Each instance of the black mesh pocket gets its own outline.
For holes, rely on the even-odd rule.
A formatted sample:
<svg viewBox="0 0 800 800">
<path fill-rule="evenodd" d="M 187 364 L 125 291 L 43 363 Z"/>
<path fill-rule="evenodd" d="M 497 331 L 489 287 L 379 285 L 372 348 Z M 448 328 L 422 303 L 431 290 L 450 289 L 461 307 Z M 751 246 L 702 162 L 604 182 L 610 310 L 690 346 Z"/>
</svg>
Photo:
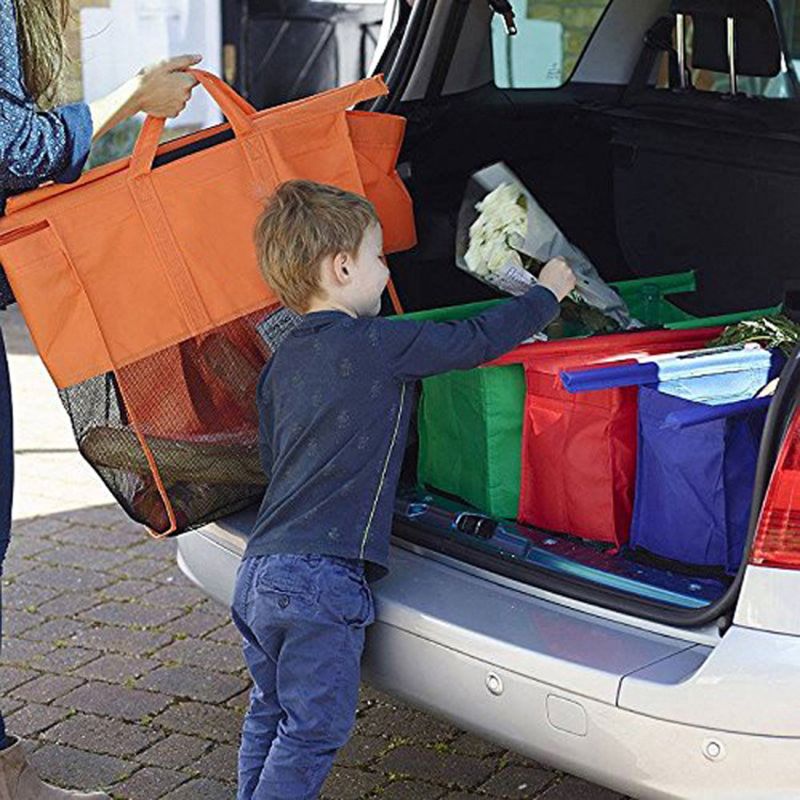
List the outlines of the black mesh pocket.
<svg viewBox="0 0 800 800">
<path fill-rule="evenodd" d="M 129 515 L 160 535 L 180 533 L 246 507 L 261 498 L 266 482 L 259 460 L 256 391 L 259 375 L 272 351 L 255 327 L 278 307 L 270 306 L 111 372 L 60 391 L 62 401 L 71 418 L 79 449 Z"/>
</svg>

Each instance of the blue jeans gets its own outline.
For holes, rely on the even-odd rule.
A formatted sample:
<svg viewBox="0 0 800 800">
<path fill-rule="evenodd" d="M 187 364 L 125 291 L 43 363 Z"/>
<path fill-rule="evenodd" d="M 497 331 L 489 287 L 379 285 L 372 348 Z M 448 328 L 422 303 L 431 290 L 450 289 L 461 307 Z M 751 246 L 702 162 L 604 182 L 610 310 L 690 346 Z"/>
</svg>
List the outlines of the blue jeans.
<svg viewBox="0 0 800 800">
<path fill-rule="evenodd" d="M 364 575 L 362 562 L 316 555 L 272 555 L 245 559 L 239 568 L 232 611 L 235 624 L 244 637 L 244 656 L 254 683 L 244 724 L 239 756 L 238 800 L 316 800 L 333 763 L 337 750 L 347 742 L 355 720 L 366 626 L 374 620 L 373 599 Z"/>
<path fill-rule="evenodd" d="M 10 539 L 13 484 L 13 434 L 11 398 L 8 366 L 4 342 L 0 332 L 0 577 L 2 573 L 2 567 Z M 0 713 L 0 748 L 6 744 L 5 723 Z M 2 591 L 0 587 L 0 638 L 2 635 Z"/>
</svg>

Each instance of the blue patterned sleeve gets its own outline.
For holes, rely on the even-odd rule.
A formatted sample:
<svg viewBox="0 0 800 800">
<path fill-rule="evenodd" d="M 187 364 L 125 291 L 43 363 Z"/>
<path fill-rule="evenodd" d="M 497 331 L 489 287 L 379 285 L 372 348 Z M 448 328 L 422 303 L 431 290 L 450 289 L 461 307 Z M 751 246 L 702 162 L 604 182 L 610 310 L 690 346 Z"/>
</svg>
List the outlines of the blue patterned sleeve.
<svg viewBox="0 0 800 800">
<path fill-rule="evenodd" d="M 92 121 L 88 106 L 83 103 L 67 105 L 45 112 L 38 111 L 32 98 L 23 85 L 23 75 L 21 66 L 13 0 L 0 0 L 0 195 L 30 189 L 45 181 L 71 182 L 79 177 L 89 152 L 92 135 Z"/>
<path fill-rule="evenodd" d="M 560 306 L 553 292 L 542 285 L 536 285 L 523 295 L 508 300 L 466 320 L 444 322 L 376 319 L 374 323 L 378 332 L 382 362 L 394 378 L 405 381 L 418 379 L 454 370 L 470 369 L 510 351 L 525 339 L 541 331 L 559 316 Z"/>
</svg>

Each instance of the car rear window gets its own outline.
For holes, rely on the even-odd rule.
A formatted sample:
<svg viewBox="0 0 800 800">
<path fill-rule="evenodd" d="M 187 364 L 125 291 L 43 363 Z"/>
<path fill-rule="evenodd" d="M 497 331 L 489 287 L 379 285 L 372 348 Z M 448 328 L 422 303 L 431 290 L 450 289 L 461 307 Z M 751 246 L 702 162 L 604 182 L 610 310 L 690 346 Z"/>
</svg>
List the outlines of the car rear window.
<svg viewBox="0 0 800 800">
<path fill-rule="evenodd" d="M 518 32 L 515 36 L 508 36 L 502 18 L 495 14 L 492 24 L 492 41 L 495 84 L 500 88 L 557 88 L 568 80 L 592 32 L 610 0 L 512 0 Z"/>
</svg>

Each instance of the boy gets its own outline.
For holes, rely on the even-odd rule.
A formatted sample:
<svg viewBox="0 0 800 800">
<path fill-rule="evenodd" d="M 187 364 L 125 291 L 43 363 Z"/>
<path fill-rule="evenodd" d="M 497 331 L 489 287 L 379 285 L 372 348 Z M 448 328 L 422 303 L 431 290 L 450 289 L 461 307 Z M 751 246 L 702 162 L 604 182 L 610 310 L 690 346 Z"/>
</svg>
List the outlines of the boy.
<svg viewBox="0 0 800 800">
<path fill-rule="evenodd" d="M 314 800 L 355 721 L 365 629 L 374 619 L 372 595 L 364 576 L 365 562 L 380 575 L 386 572 L 394 497 L 402 461 L 415 381 L 428 375 L 476 366 L 509 350 L 557 318 L 560 300 L 575 287 L 575 277 L 563 259 L 554 259 L 543 268 L 538 287 L 468 321 L 437 323 L 376 318 L 389 274 L 383 259 L 381 228 L 373 206 L 363 197 L 309 181 L 290 181 L 279 188 L 257 223 L 256 244 L 263 276 L 286 306 L 304 315 L 264 369 L 258 387 L 262 463 L 270 480 L 238 575 L 233 605 L 233 619 L 244 637 L 244 655 L 254 682 L 239 755 L 239 800 Z"/>
</svg>

